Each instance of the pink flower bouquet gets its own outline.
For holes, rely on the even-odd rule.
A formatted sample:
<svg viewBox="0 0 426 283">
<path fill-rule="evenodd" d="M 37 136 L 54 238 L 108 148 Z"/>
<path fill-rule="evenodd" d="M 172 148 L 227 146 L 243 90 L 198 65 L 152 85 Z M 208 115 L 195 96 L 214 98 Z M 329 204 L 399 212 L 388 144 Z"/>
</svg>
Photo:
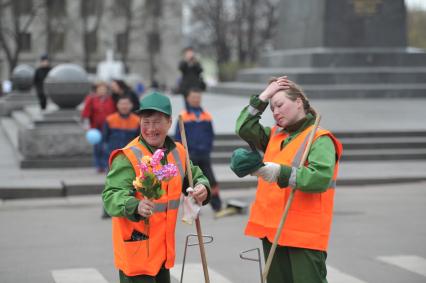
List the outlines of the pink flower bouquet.
<svg viewBox="0 0 426 283">
<path fill-rule="evenodd" d="M 164 181 L 168 181 L 172 178 L 177 175 L 177 169 L 176 165 L 171 163 L 164 165 L 161 164 L 161 160 L 163 159 L 164 155 L 165 149 L 157 149 L 152 156 L 153 157 L 147 156 L 142 157 L 138 166 L 139 168 L 139 175 L 134 179 L 133 184 L 134 188 L 142 193 L 147 199 L 154 200 L 159 199 L 164 193 L 161 187 L 161 183 Z"/>
</svg>

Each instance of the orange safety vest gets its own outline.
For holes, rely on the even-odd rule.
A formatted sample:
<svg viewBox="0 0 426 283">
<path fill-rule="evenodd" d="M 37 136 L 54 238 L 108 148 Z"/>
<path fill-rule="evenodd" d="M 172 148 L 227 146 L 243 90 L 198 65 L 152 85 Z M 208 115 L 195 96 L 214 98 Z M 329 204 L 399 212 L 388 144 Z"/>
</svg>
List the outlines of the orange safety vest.
<svg viewBox="0 0 426 283">
<path fill-rule="evenodd" d="M 159 199 L 154 201 L 155 205 L 153 214 L 149 219 L 149 246 L 150 252 L 148 257 L 146 246 L 147 241 L 129 241 L 133 230 L 146 233 L 146 225 L 143 221 L 133 222 L 124 217 L 112 217 L 112 225 L 115 266 L 122 271 L 128 276 L 145 275 L 155 276 L 159 271 L 162 265 L 169 269 L 174 266 L 175 256 L 175 230 L 182 187 L 182 183 L 186 172 L 185 155 L 185 151 L 183 147 L 180 143 L 176 143 L 176 148 L 171 151 L 167 156 L 168 163 L 174 163 L 178 167 L 179 175 L 166 182 L 162 182 L 162 188 L 166 193 Z M 151 156 L 152 154 L 139 142 L 139 138 L 136 138 L 124 148 L 115 151 L 111 154 L 110 161 L 110 165 L 115 156 L 121 152 L 124 153 L 131 163 L 137 175 L 139 171 L 137 166 L 142 156 L 146 155 Z M 143 199 L 143 195 L 137 192 L 135 197 L 138 199 Z"/>
<path fill-rule="evenodd" d="M 336 179 L 338 172 L 339 162 L 342 152 L 342 145 L 329 131 L 319 128 L 314 137 L 314 141 L 321 136 L 327 135 L 331 138 L 335 146 L 336 152 L 336 163 L 331 184 L 325 192 L 319 193 L 307 193 L 300 191 L 296 191 L 294 198 L 281 234 L 278 241 L 279 245 L 326 251 L 328 246 L 328 241 L 331 227 Z M 249 219 L 245 231 L 246 235 L 261 238 L 266 238 L 273 243 L 277 229 L 292 188 L 291 187 L 281 188 L 275 183 L 269 183 L 258 177 L 258 187 L 255 200 L 252 205 Z M 279 131 L 276 126 L 272 130 L 263 161 L 266 162 L 273 162 L 289 166 L 294 168 L 298 167 L 308 141 L 309 135 L 314 126 L 310 126 L 297 136 L 281 150 L 281 144 L 288 136 L 287 132 Z M 295 183 L 290 177 L 290 184 Z M 309 165 L 307 160 L 304 166 Z"/>
<path fill-rule="evenodd" d="M 212 117 L 210 113 L 206 111 L 201 112 L 200 116 L 198 118 L 193 112 L 189 112 L 185 110 L 184 110 L 179 114 L 182 116 L 182 120 L 185 122 L 192 122 L 199 121 L 197 122 L 204 121 L 208 121 L 208 122 L 212 121 Z"/>
<path fill-rule="evenodd" d="M 124 119 L 118 112 L 111 114 L 106 118 L 106 122 L 107 122 L 109 127 L 112 128 L 117 129 L 130 130 L 137 129 L 139 128 L 140 120 L 139 116 L 133 113 L 130 113 L 128 119 Z"/>
</svg>

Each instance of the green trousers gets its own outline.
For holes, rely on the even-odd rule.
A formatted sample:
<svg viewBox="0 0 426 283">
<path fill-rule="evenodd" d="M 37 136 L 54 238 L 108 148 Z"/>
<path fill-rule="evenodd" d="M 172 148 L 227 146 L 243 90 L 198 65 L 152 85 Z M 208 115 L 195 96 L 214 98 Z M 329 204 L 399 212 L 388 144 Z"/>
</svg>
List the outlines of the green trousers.
<svg viewBox="0 0 426 283">
<path fill-rule="evenodd" d="M 300 248 L 277 246 L 274 257 L 271 264 L 267 279 L 267 283 L 327 283 L 326 275 L 327 275 L 326 265 L 325 260 L 326 262 L 327 252 L 322 251 Z M 270 241 L 264 238 L 262 241 L 265 258 L 265 263 L 269 254 L 272 244 Z"/>
<path fill-rule="evenodd" d="M 120 269 L 119 273 L 120 283 L 170 283 L 170 274 L 169 269 L 165 269 L 163 266 L 155 277 L 147 275 L 131 276 L 126 276 Z"/>
</svg>

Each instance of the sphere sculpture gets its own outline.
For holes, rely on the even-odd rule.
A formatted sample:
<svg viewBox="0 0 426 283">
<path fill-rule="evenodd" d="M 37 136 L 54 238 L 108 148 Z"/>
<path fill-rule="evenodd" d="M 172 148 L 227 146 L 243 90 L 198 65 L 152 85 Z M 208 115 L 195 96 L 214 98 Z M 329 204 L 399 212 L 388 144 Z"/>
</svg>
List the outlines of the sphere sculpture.
<svg viewBox="0 0 426 283">
<path fill-rule="evenodd" d="M 90 129 L 86 132 L 86 139 L 89 143 L 90 144 L 94 145 L 100 143 L 102 139 L 102 135 L 100 131 L 98 129 L 94 128 Z"/>
<path fill-rule="evenodd" d="M 44 87 L 45 91 L 56 105 L 63 109 L 73 109 L 81 103 L 90 90 L 90 83 L 86 71 L 81 67 L 75 64 L 62 64 L 53 68 L 49 73 L 44 83 Z"/>
<path fill-rule="evenodd" d="M 24 64 L 16 66 L 13 71 L 11 76 L 11 80 L 15 89 L 21 91 L 29 91 L 31 88 L 33 84 L 33 79 L 35 71 L 34 68 L 28 65 Z"/>
</svg>

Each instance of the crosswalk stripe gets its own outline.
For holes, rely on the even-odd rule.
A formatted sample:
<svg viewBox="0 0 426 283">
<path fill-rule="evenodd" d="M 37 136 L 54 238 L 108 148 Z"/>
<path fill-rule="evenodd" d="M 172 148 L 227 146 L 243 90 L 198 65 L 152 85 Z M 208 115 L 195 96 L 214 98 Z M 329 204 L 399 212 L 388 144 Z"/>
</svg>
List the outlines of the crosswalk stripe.
<svg viewBox="0 0 426 283">
<path fill-rule="evenodd" d="M 426 259 L 418 256 L 412 255 L 398 255 L 396 256 L 380 256 L 376 258 L 379 260 L 385 262 L 389 264 L 394 265 L 412 272 L 422 275 L 426 277 Z"/>
<path fill-rule="evenodd" d="M 197 283 L 204 282 L 204 276 L 202 267 L 201 263 L 199 264 L 193 264 L 189 263 L 185 264 L 184 276 L 183 281 L 186 283 Z M 233 283 L 231 281 L 210 267 L 209 268 L 209 277 L 211 282 L 226 283 Z M 180 280 L 182 265 L 177 263 L 170 271 L 171 276 L 178 280 Z"/>
<path fill-rule="evenodd" d="M 354 277 L 350 275 L 346 274 L 335 268 L 331 266 L 327 265 L 327 281 L 330 283 L 366 283 L 366 281 L 361 280 Z"/>
<path fill-rule="evenodd" d="M 103 276 L 100 272 L 93 268 L 81 268 L 79 269 L 71 269 L 53 270 L 51 271 L 53 278 L 56 283 L 109 283 Z"/>
</svg>

